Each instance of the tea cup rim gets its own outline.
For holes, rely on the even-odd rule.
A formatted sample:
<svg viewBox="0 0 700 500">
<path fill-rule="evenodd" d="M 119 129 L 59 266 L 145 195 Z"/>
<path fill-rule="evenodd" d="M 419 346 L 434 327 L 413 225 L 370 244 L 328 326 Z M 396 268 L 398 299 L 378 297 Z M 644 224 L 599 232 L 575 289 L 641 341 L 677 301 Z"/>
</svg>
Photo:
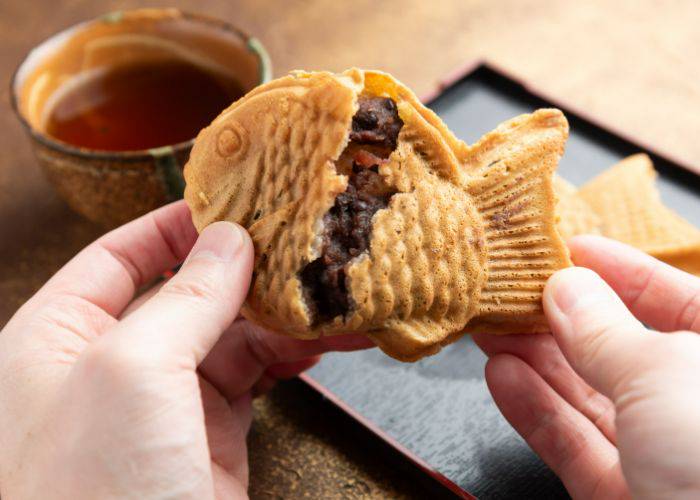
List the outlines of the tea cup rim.
<svg viewBox="0 0 700 500">
<path fill-rule="evenodd" d="M 243 41 L 246 48 L 256 57 L 259 67 L 257 83 L 259 85 L 271 80 L 272 68 L 269 55 L 259 39 L 251 36 L 241 29 L 222 19 L 198 13 L 184 11 L 174 8 L 146 8 L 113 11 L 75 24 L 61 30 L 44 39 L 29 50 L 18 64 L 14 71 L 10 80 L 10 104 L 19 121 L 28 133 L 41 144 L 51 149 L 64 153 L 88 159 L 130 161 L 139 162 L 149 158 L 158 157 L 168 154 L 176 154 L 192 147 L 196 137 L 177 143 L 152 148 L 136 150 L 112 151 L 86 148 L 70 144 L 52 137 L 38 130 L 31 125 L 20 109 L 17 79 L 23 67 L 34 52 L 60 37 L 69 36 L 71 32 L 91 23 L 113 19 L 118 19 L 126 13 L 133 14 L 162 11 L 167 12 L 175 12 L 183 18 L 212 26 L 213 28 L 233 33 Z"/>
</svg>

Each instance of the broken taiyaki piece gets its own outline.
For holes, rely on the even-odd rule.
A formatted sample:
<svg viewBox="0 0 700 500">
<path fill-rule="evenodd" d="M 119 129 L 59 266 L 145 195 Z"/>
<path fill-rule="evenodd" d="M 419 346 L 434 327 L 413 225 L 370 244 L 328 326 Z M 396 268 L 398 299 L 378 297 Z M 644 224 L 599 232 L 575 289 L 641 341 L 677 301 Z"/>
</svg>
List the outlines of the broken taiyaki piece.
<svg viewBox="0 0 700 500">
<path fill-rule="evenodd" d="M 601 234 L 601 229 L 602 221 L 598 215 L 581 196 L 575 186 L 557 174 L 554 174 L 554 189 L 558 199 L 557 209 L 560 217 L 558 228 L 561 235 L 564 239 L 581 234 Z"/>
<path fill-rule="evenodd" d="M 700 275 L 700 230 L 664 204 L 656 185 L 657 174 L 649 157 L 645 154 L 635 154 L 624 159 L 603 172 L 580 188 L 577 193 L 580 199 L 589 205 L 598 216 L 601 221 L 602 234 L 635 247 L 671 265 L 690 273 Z"/>
<path fill-rule="evenodd" d="M 424 107 L 412 92 L 385 73 L 352 69 L 341 74 L 296 72 L 255 89 L 226 110 L 198 136 L 185 171 L 187 202 L 198 230 L 217 220 L 235 221 L 248 229 L 256 248 L 254 278 L 242 313 L 252 321 L 278 332 L 300 338 L 356 332 L 366 334 L 390 356 L 407 362 L 433 353 L 466 331 L 521 333 L 547 330 L 540 303 L 544 283 L 553 272 L 570 264 L 567 251 L 558 233 L 552 177 L 567 140 L 568 125 L 561 111 L 547 108 L 506 122 L 471 146 L 459 141 L 433 112 Z"/>
</svg>

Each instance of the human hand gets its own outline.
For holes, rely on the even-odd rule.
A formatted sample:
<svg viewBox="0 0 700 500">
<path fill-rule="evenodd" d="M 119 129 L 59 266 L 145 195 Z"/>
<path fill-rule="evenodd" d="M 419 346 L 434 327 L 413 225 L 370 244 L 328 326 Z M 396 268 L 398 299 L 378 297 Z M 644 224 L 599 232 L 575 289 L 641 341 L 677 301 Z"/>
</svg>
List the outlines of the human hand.
<svg viewBox="0 0 700 500">
<path fill-rule="evenodd" d="M 359 349 L 373 345 L 360 336 L 343 336 L 304 341 L 270 334 L 236 317 L 249 285 L 253 260 L 252 244 L 245 230 L 226 221 L 210 225 L 198 238 L 185 203 L 179 202 L 157 210 L 102 237 L 78 254 L 17 312 L 0 334 L 0 493 L 3 498 L 180 498 L 245 497 L 248 477 L 245 439 L 251 420 L 251 393 L 266 391 L 275 379 L 291 377 L 312 365 L 323 351 Z M 163 286 L 133 302 L 137 291 L 188 256 L 180 271 Z"/>
<path fill-rule="evenodd" d="M 526 336 L 475 336 L 475 340 L 490 358 L 486 368 L 486 382 L 503 415 L 560 478 L 573 498 L 700 498 L 700 295 L 700 280 L 675 269 L 625 245 L 599 237 L 581 236 L 570 241 L 573 262 L 590 269 L 576 268 L 561 270 L 550 279 L 544 292 L 544 307 L 554 335 Z M 659 331 L 646 330 L 642 322 Z"/>
</svg>

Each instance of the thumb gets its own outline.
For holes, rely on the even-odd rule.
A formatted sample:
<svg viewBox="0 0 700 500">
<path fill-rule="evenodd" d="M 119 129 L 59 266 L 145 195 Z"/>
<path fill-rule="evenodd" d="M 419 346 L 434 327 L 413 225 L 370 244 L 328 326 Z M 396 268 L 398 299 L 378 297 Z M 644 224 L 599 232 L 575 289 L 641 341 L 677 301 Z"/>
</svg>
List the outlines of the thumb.
<svg viewBox="0 0 700 500">
<path fill-rule="evenodd" d="M 171 354 L 183 356 L 192 360 L 196 367 L 211 349 L 222 333 L 235 319 L 248 291 L 253 265 L 253 245 L 246 231 L 238 225 L 228 222 L 215 222 L 204 229 L 178 273 L 170 280 L 152 297 L 105 334 L 105 341 L 115 341 L 150 354 Z"/>
<path fill-rule="evenodd" d="M 594 271 L 575 267 L 562 270 L 552 276 L 545 287 L 543 301 L 544 309 L 554 336 L 560 348 L 575 371 L 598 391 L 614 400 L 625 383 L 638 374 L 644 367 L 641 361 L 654 339 L 655 334 L 649 331 L 632 315 L 612 289 Z"/>
</svg>

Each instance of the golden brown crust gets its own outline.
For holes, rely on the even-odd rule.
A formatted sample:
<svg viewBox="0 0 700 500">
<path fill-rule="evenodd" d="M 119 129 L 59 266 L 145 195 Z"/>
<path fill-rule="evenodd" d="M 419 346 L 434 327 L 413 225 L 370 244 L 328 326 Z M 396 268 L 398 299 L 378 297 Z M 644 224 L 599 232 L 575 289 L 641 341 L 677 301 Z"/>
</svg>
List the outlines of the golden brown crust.
<svg viewBox="0 0 700 500">
<path fill-rule="evenodd" d="M 650 158 L 644 154 L 635 154 L 623 160 L 584 185 L 579 191 L 579 195 L 597 214 L 601 220 L 602 233 L 606 236 L 610 237 L 640 249 L 659 259 L 691 273 L 700 274 L 700 230 L 685 220 L 676 213 L 664 205 L 655 184 L 656 175 Z"/>
<path fill-rule="evenodd" d="M 565 240 L 573 236 L 581 234 L 601 234 L 600 228 L 602 223 L 599 216 L 595 212 L 580 196 L 576 187 L 560 176 L 555 173 L 554 180 L 554 189 L 558 199 L 558 205 L 559 221 L 558 226 L 559 232 Z"/>
<path fill-rule="evenodd" d="M 457 140 L 434 113 L 423 107 L 413 93 L 387 74 L 353 69 L 339 75 L 327 73 L 297 73 L 262 86 L 228 108 L 198 138 L 185 172 L 187 187 L 185 195 L 198 229 L 222 219 L 238 222 L 248 229 L 256 246 L 255 276 L 244 310 L 245 316 L 267 327 L 301 339 L 355 331 L 367 334 L 388 354 L 401 360 L 415 360 L 458 338 L 466 325 L 508 324 L 512 332 L 528 332 L 542 322 L 541 291 L 548 276 L 569 263 L 568 254 L 556 230 L 555 199 L 551 178 L 567 138 L 568 124 L 559 110 L 542 110 L 507 122 L 471 147 Z M 351 307 L 348 314 L 320 324 L 313 323 L 298 275 L 302 268 L 320 255 L 324 215 L 348 184 L 348 178 L 335 172 L 334 164 L 346 145 L 359 94 L 393 98 L 403 124 L 395 151 L 379 168 L 379 176 L 396 194 L 373 216 L 369 250 L 349 261 L 345 269 Z"/>
</svg>

